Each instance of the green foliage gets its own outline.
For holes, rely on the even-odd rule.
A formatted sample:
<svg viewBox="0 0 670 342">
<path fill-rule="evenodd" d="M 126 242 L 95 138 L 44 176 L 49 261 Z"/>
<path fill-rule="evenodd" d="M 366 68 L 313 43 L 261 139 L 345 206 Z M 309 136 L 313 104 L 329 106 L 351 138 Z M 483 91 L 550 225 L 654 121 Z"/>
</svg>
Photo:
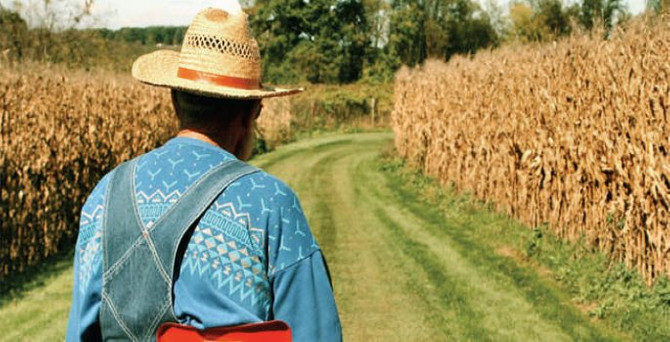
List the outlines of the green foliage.
<svg viewBox="0 0 670 342">
<path fill-rule="evenodd" d="M 400 65 L 405 64 L 412 66 L 423 62 L 427 57 L 448 58 L 457 53 L 473 53 L 482 48 L 498 45 L 499 38 L 487 14 L 472 0 L 441 1 L 437 0 L 414 1 L 396 0 L 389 3 L 377 0 L 349 0 L 345 1 L 327 0 L 263 0 L 256 2 L 252 10 L 252 23 L 260 44 L 264 61 L 264 75 L 271 83 L 294 83 L 302 81 L 313 83 L 349 83 L 361 79 L 374 82 L 389 82 Z"/>
<path fill-rule="evenodd" d="M 346 130 L 356 128 L 388 127 L 388 122 L 393 105 L 393 84 L 381 84 L 371 83 L 369 84 L 354 84 L 337 86 L 331 85 L 315 85 L 307 88 L 305 92 L 291 98 L 291 111 L 295 117 L 292 130 L 300 134 L 304 132 L 309 133 L 316 131 Z M 373 101 L 374 106 L 375 119 L 372 123 Z"/>
<path fill-rule="evenodd" d="M 181 45 L 186 31 L 187 27 L 157 26 L 152 27 L 140 28 L 122 28 L 118 30 L 101 29 L 91 30 L 95 32 L 101 37 L 107 40 L 130 43 L 138 43 L 144 45 L 154 45 L 158 44 L 165 45 Z"/>
<path fill-rule="evenodd" d="M 391 16 L 391 20 L 389 40 L 389 51 L 392 55 L 397 56 L 402 63 L 413 66 L 424 61 L 427 57 L 427 51 L 425 14 L 421 7 L 416 3 L 400 4 L 394 1 L 394 11 Z"/>
<path fill-rule="evenodd" d="M 647 1 L 647 10 L 657 14 L 662 13 L 668 12 L 670 9 L 670 0 L 649 0 L 651 1 Z"/>
<path fill-rule="evenodd" d="M 252 11 L 252 25 L 260 44 L 263 61 L 265 78 L 272 83 L 294 83 L 298 81 L 307 81 L 313 83 L 348 83 L 358 80 L 362 75 L 365 52 L 370 43 L 367 20 L 362 0 L 314 0 L 310 1 L 294 0 L 263 0 L 257 1 Z"/>
<path fill-rule="evenodd" d="M 578 16 L 579 8 L 576 4 L 565 8 L 560 0 L 539 0 L 529 4 L 519 2 L 512 4 L 510 8 L 510 18 L 512 22 L 514 37 L 524 42 L 537 41 L 550 41 L 569 34 L 572 32 L 571 21 Z"/>
<path fill-rule="evenodd" d="M 551 41 L 571 33 L 575 24 L 579 24 L 583 29 L 588 31 L 600 26 L 605 29 L 607 35 L 616 23 L 627 20 L 629 16 L 625 10 L 625 6 L 621 0 L 584 0 L 566 7 L 561 0 L 531 0 L 527 2 L 515 2 L 510 7 L 510 18 L 514 37 L 524 42 L 535 41 Z"/>
<path fill-rule="evenodd" d="M 252 157 L 270 152 L 271 152 L 272 149 L 268 146 L 266 142 L 263 138 L 262 136 L 257 136 L 254 142 L 254 145 L 252 149 Z"/>
<path fill-rule="evenodd" d="M 471 54 L 482 48 L 496 46 L 499 42 L 499 38 L 487 13 L 481 10 L 478 4 L 470 0 L 453 0 L 449 1 L 429 0 L 416 1 L 392 0 L 393 12 L 390 19 L 389 50 L 393 55 L 397 55 L 402 63 L 412 66 L 422 62 L 428 57 L 434 57 L 448 59 L 455 54 Z"/>
<path fill-rule="evenodd" d="M 625 13 L 625 4 L 620 0 L 582 0 L 582 2 L 579 13 L 579 21 L 582 26 L 588 30 L 593 29 L 600 22 L 608 33 L 612 28 L 615 22 L 617 14 Z"/>
<path fill-rule="evenodd" d="M 153 47 L 142 45 L 139 41 L 135 42 L 113 39 L 114 31 L 106 30 L 87 30 L 65 29 L 58 31 L 51 31 L 45 28 L 34 28 L 30 29 L 18 13 L 0 8 L 0 56 L 10 60 L 29 60 L 41 62 L 61 64 L 69 67 L 86 69 L 99 68 L 117 71 L 129 71 L 133 61 L 142 54 L 151 51 Z M 138 29 L 140 36 L 143 29 Z"/>
<path fill-rule="evenodd" d="M 23 44 L 27 35 L 28 29 L 26 21 L 20 17 L 18 13 L 8 10 L 0 8 L 0 32 L 4 32 L 5 34 L 0 33 L 0 51 L 4 54 L 11 54 L 17 58 L 22 58 L 24 54 Z"/>
<path fill-rule="evenodd" d="M 373 83 L 373 84 L 388 83 L 392 82 L 394 78 L 396 70 L 402 65 L 402 62 L 398 56 L 390 52 L 389 49 L 383 49 L 375 48 L 370 54 L 369 62 L 366 68 L 364 68 L 363 73 L 362 82 Z"/>
<path fill-rule="evenodd" d="M 513 3 L 510 8 L 510 17 L 513 29 L 512 31 L 515 36 L 525 42 L 540 40 L 542 36 L 542 25 L 534 18 L 533 10 L 530 5 L 522 3 Z"/>
<path fill-rule="evenodd" d="M 570 17 L 571 13 L 569 8 L 563 8 L 563 3 L 559 0 L 541 0 L 538 4 L 538 15 L 541 21 L 545 26 L 553 37 L 557 37 L 569 34 L 571 32 L 570 21 Z"/>
</svg>

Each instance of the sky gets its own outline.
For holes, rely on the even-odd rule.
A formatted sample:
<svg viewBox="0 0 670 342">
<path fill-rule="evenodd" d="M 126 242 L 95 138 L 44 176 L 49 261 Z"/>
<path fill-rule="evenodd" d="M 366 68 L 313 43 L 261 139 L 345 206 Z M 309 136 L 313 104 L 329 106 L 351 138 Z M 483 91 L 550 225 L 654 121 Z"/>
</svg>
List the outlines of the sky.
<svg viewBox="0 0 670 342">
<path fill-rule="evenodd" d="M 159 26 L 188 26 L 199 10 L 209 7 L 215 7 L 220 8 L 231 2 L 224 0 L 96 0 L 95 8 L 93 13 L 102 20 L 101 24 L 109 28 L 132 27 Z M 233 1 L 235 5 L 239 5 L 234 0 Z"/>
<path fill-rule="evenodd" d="M 188 26 L 197 12 L 205 7 L 222 7 L 233 2 L 232 6 L 237 5 L 236 0 L 94 0 L 92 11 L 94 19 L 84 24 L 89 27 L 105 27 L 113 29 L 124 27 L 169 26 Z M 639 13 L 645 9 L 645 0 L 623 0 L 633 15 Z M 0 4 L 7 6 L 17 0 L 0 0 Z M 77 3 L 83 3 L 85 0 L 61 0 L 61 2 Z M 39 3 L 39 0 L 22 0 L 18 3 Z M 510 0 L 496 0 L 504 8 Z"/>
</svg>

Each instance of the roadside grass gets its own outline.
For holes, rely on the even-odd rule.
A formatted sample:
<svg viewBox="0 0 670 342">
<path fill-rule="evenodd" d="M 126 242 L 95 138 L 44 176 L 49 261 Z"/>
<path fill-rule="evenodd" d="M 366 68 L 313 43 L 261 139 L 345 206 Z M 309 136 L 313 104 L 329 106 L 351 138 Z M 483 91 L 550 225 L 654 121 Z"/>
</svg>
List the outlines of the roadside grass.
<svg viewBox="0 0 670 342">
<path fill-rule="evenodd" d="M 554 282 L 536 274 L 536 270 L 517 264 L 514 260 L 492 253 L 486 245 L 480 246 L 478 240 L 466 241 L 459 235 L 472 229 L 466 222 L 446 216 L 431 203 L 421 202 L 419 198 L 413 197 L 402 189 L 405 185 L 387 173 L 382 173 L 385 185 L 376 189 L 370 188 L 381 201 L 381 209 L 376 214 L 393 235 L 393 240 L 400 242 L 404 254 L 412 258 L 428 273 L 430 288 L 420 293 L 423 300 L 433 306 L 431 312 L 440 313 L 447 321 L 440 325 L 449 339 L 461 340 L 562 341 L 580 340 L 593 341 L 627 340 L 620 332 L 592 321 L 571 302 L 568 295 Z M 461 212 L 462 216 L 476 215 L 476 212 Z M 490 222 L 496 225 L 499 221 Z"/>
<path fill-rule="evenodd" d="M 605 256 L 589 247 L 583 239 L 578 241 L 565 241 L 550 232 L 545 226 L 531 228 L 518 223 L 505 216 L 492 212 L 489 205 L 472 199 L 466 194 L 458 194 L 452 189 L 442 187 L 436 180 L 408 167 L 389 148 L 377 162 L 380 169 L 392 183 L 397 184 L 393 189 L 411 211 L 433 222 L 430 229 L 436 235 L 445 235 L 456 242 L 455 246 L 461 248 L 463 253 L 480 262 L 479 266 L 491 268 L 492 275 L 499 271 L 515 280 L 530 302 L 534 303 L 541 315 L 550 320 L 560 321 L 563 327 L 573 338 L 591 340 L 610 339 L 605 331 L 600 335 L 584 336 L 578 329 L 581 316 L 567 307 L 577 306 L 594 321 L 599 321 L 612 329 L 629 334 L 617 338 L 650 341 L 670 340 L 670 282 L 667 278 L 659 279 L 652 287 L 648 287 L 638 273 L 619 263 L 609 262 Z M 554 291 L 551 283 L 557 283 L 564 291 Z M 561 306 L 547 305 L 552 302 L 567 303 Z M 439 222 L 449 222 L 449 227 L 440 227 Z"/>
<path fill-rule="evenodd" d="M 32 277 L 24 278 L 25 282 L 16 289 L 0 297 L 0 341 L 60 341 L 64 340 L 68 315 L 72 296 L 71 290 L 73 277 L 72 261 L 73 257 L 72 253 L 64 253 L 57 258 L 47 260 L 41 267 L 31 270 Z"/>
<path fill-rule="evenodd" d="M 0 309 L 10 302 L 16 302 L 35 289 L 44 286 L 45 282 L 52 277 L 66 270 L 72 263 L 74 250 L 70 249 L 51 256 L 40 263 L 36 265 L 27 267 L 18 274 L 12 277 L 7 277 L 0 285 Z"/>
</svg>

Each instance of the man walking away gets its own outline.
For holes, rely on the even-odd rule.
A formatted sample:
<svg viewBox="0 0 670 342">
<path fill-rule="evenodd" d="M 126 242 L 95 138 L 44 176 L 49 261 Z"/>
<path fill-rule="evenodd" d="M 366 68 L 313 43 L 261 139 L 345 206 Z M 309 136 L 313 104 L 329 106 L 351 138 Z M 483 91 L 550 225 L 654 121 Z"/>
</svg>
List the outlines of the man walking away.
<svg viewBox="0 0 670 342">
<path fill-rule="evenodd" d="M 321 251 L 311 232 L 295 193 L 280 180 L 243 162 L 249 158 L 254 140 L 254 122 L 261 112 L 263 98 L 295 94 L 302 89 L 276 89 L 262 86 L 259 48 L 248 27 L 246 13 L 208 8 L 198 14 L 187 31 L 181 52 L 159 51 L 141 57 L 134 63 L 132 73 L 138 80 L 151 85 L 171 88 L 173 103 L 181 128 L 179 134 L 161 147 L 117 167 L 99 182 L 83 207 L 76 250 L 73 296 L 67 334 L 67 341 L 129 340 L 134 341 L 153 341 L 160 324 L 172 322 L 203 329 L 279 320 L 288 323 L 294 341 L 341 341 L 341 328 L 326 264 Z"/>
</svg>

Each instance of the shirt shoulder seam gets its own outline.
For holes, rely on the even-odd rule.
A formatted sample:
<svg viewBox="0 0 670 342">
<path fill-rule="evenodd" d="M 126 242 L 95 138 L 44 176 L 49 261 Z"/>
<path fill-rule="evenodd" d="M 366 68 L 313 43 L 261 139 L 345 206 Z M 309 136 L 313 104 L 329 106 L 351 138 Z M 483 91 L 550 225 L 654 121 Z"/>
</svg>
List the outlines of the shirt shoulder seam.
<svg viewBox="0 0 670 342">
<path fill-rule="evenodd" d="M 321 251 L 321 249 L 317 247 L 318 248 L 315 248 L 308 254 L 302 258 L 295 261 L 286 266 L 279 270 L 274 272 L 271 278 L 275 278 L 281 273 L 289 269 L 306 260 L 311 258 L 316 253 Z"/>
</svg>

